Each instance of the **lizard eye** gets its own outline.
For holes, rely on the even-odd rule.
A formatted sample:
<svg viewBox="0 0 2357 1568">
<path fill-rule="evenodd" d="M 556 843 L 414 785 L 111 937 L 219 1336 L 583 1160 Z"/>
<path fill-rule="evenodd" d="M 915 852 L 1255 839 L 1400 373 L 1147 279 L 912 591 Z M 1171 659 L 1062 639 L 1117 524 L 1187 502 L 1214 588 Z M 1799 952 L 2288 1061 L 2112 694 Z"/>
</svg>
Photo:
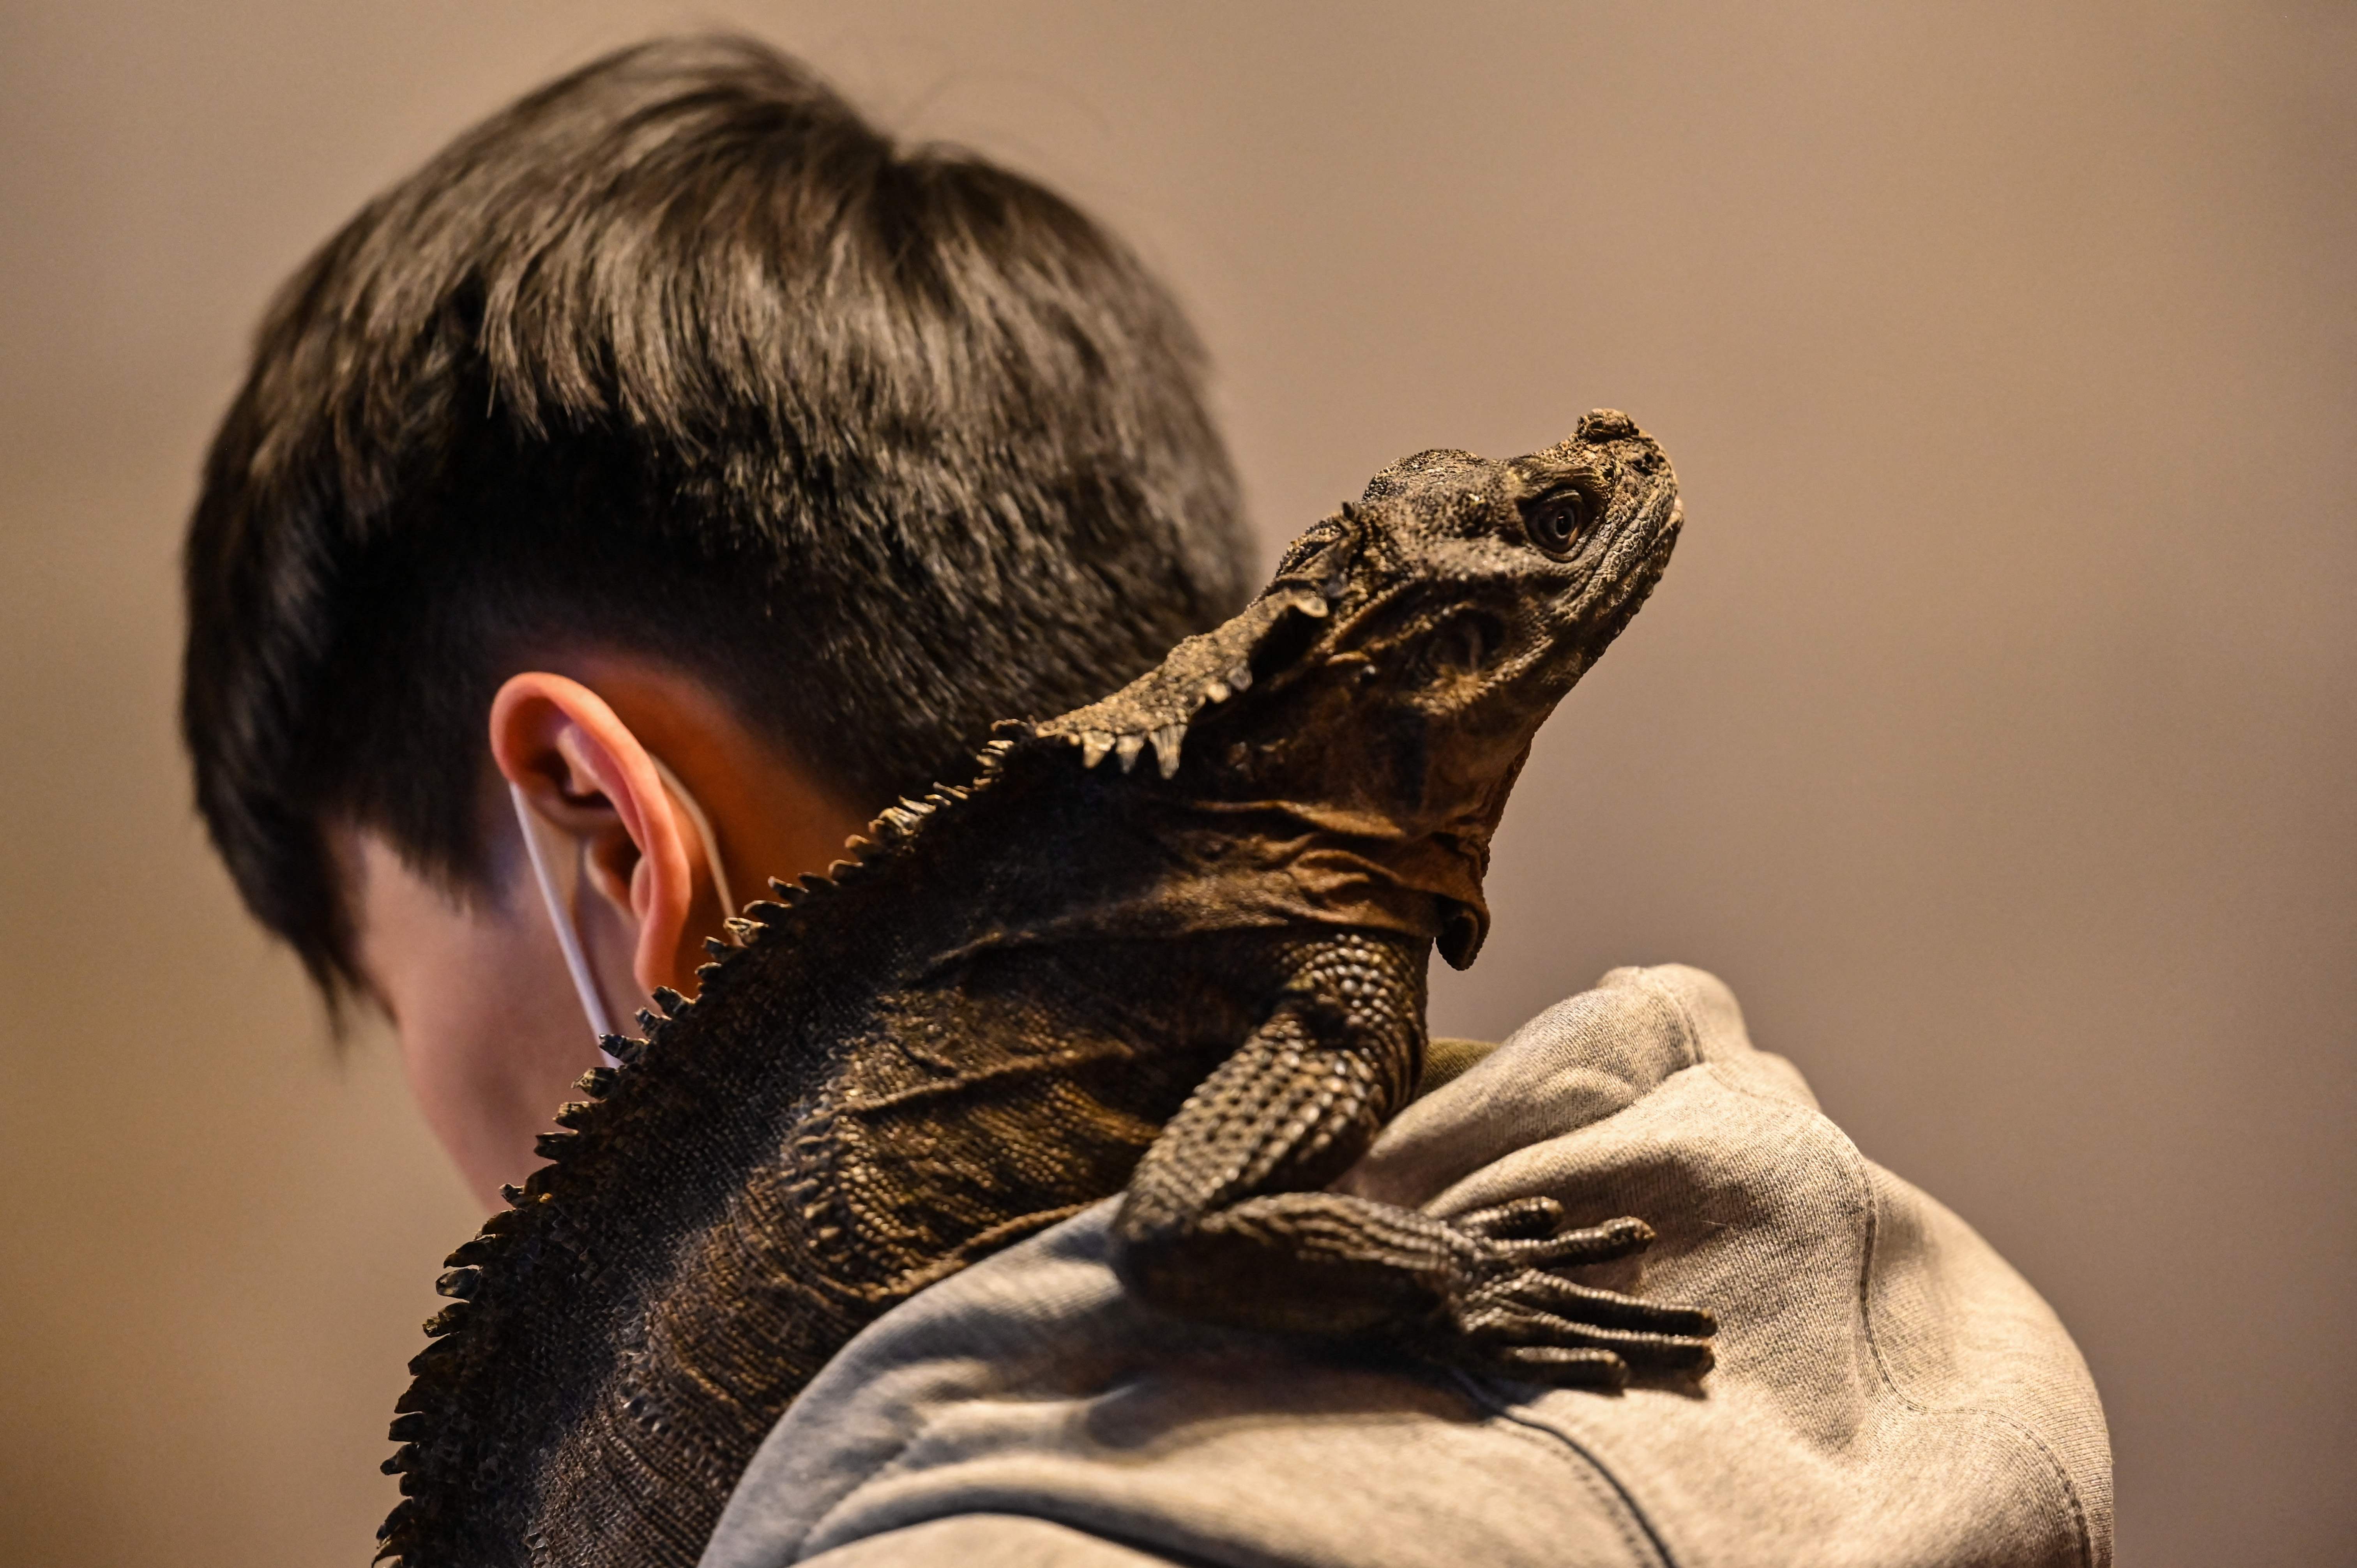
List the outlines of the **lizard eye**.
<svg viewBox="0 0 2357 1568">
<path fill-rule="evenodd" d="M 1548 555 L 1559 558 L 1568 556 L 1589 523 L 1591 510 L 1587 498 L 1577 488 L 1566 487 L 1549 492 L 1523 504 L 1522 515 L 1524 528 L 1533 543 Z"/>
</svg>

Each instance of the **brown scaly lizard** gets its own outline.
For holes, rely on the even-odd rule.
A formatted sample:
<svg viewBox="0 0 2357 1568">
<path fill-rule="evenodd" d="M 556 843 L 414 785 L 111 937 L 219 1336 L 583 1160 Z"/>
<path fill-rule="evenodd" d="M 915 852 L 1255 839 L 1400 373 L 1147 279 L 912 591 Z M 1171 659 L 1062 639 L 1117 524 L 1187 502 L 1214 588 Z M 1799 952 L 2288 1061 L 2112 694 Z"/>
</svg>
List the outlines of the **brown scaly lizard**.
<svg viewBox="0 0 2357 1568">
<path fill-rule="evenodd" d="M 1049 722 L 1002 724 L 966 779 L 888 810 L 834 867 L 750 908 L 692 1004 L 662 991 L 644 1041 L 609 1041 L 627 1067 L 590 1072 L 511 1205 L 454 1254 L 393 1431 L 404 1498 L 385 1525 L 382 1552 L 415 1568 L 642 1568 L 694 1563 L 753 1449 L 818 1369 L 862 1326 L 934 1280 L 1117 1193 L 1116 1264 L 1128 1289 L 1172 1313 L 1545 1383 L 1619 1385 L 1632 1369 L 1695 1377 L 1709 1366 L 1710 1316 L 1577 1283 L 1556 1271 L 1639 1251 L 1652 1234 L 1634 1218 L 1580 1227 L 1544 1197 L 1448 1220 L 1328 1191 L 1413 1094 L 1422 1068 L 1427 953 L 1469 965 L 1489 925 L 1482 887 L 1491 834 L 1538 725 L 1635 613 L 1664 567 L 1682 520 L 1673 469 L 1623 414 L 1598 410 L 1555 448 L 1502 463 L 1439 449 L 1404 459 L 1292 545 L 1260 598 L 1113 696 Z"/>
</svg>

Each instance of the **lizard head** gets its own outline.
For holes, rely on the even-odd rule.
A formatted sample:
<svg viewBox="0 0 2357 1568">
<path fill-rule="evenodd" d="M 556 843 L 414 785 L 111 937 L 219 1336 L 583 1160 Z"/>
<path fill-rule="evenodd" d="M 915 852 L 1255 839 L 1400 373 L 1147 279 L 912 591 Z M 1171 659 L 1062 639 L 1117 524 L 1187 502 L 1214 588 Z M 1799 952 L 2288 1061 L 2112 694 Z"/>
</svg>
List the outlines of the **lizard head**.
<svg viewBox="0 0 2357 1568">
<path fill-rule="evenodd" d="M 1565 441 L 1540 453 L 1496 462 L 1458 450 L 1424 451 L 1378 473 L 1360 500 L 1307 532 L 1286 553 L 1271 593 L 1314 585 L 1328 602 L 1315 630 L 1272 682 L 1301 714 L 1300 732 L 1333 737 L 1314 760 L 1329 800 L 1340 789 L 1355 813 L 1383 813 L 1404 842 L 1439 843 L 1471 870 L 1472 897 L 1444 897 L 1438 947 L 1454 965 L 1469 964 L 1489 923 L 1478 892 L 1491 834 L 1538 727 L 1635 614 L 1665 566 L 1683 519 L 1674 475 L 1663 452 L 1623 413 L 1593 411 Z"/>
<path fill-rule="evenodd" d="M 1437 913 L 1432 923 L 1442 955 L 1460 969 L 1472 961 L 1489 925 L 1481 891 L 1491 834 L 1538 726 L 1637 611 L 1666 564 L 1682 520 L 1674 471 L 1657 445 L 1622 413 L 1596 410 L 1565 441 L 1542 452 L 1499 462 L 1453 449 L 1421 452 L 1378 473 L 1360 499 L 1310 528 L 1287 550 L 1269 587 L 1227 625 L 1178 645 L 1161 665 L 1105 699 L 1036 726 L 1041 735 L 1071 742 L 1088 768 L 1114 758 L 1125 774 L 1149 751 L 1173 793 L 1278 811 L 1360 869 L 1336 882 L 1354 888 L 1379 880 Z M 1179 774 L 1181 746 L 1214 764 Z"/>
</svg>

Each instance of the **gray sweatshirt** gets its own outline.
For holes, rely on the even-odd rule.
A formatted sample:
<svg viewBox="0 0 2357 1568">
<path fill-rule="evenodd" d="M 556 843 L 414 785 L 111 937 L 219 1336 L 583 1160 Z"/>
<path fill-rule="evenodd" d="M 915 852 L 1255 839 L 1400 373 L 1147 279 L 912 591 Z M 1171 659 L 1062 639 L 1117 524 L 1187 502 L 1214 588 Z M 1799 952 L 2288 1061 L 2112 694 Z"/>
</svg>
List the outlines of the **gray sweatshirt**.
<svg viewBox="0 0 2357 1568">
<path fill-rule="evenodd" d="M 928 1289 L 877 1321 L 831 1362 L 775 1427 L 743 1477 L 703 1558 L 704 1567 L 1137 1568 L 1171 1563 L 1250 1568 L 1487 1568 L 1491 1565 L 1677 1564 L 1680 1568 L 2108 1565 L 2112 1558 L 2111 1464 L 2103 1416 L 2083 1361 L 2049 1307 L 1973 1230 L 1931 1198 L 1867 1161 L 1823 1114 L 1791 1064 L 1752 1047 L 1728 989 L 1699 970 L 1616 970 L 1407 1108 L 1340 1187 L 1446 1216 L 1533 1194 L 1555 1197 L 1583 1223 L 1633 1212 L 1661 1234 L 1644 1259 L 1581 1271 L 1586 1281 L 1711 1308 L 1721 1321 L 1717 1368 L 1697 1385 L 1565 1391 L 1398 1361 L 1333 1357 L 1271 1337 L 1171 1320 L 1125 1296 L 1107 1265 L 1108 1203 Z"/>
</svg>

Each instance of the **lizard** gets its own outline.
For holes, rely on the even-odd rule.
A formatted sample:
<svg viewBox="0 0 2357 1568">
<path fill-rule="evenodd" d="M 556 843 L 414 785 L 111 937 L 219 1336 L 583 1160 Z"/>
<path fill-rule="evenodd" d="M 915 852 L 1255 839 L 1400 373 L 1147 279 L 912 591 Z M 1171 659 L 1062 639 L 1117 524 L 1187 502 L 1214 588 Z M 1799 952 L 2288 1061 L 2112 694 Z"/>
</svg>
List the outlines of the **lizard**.
<svg viewBox="0 0 2357 1568">
<path fill-rule="evenodd" d="M 1641 1251 L 1652 1232 L 1632 1216 L 1579 1224 L 1552 1197 L 1446 1219 L 1329 1190 L 1415 1093 L 1423 1062 L 1428 954 L 1469 966 L 1490 927 L 1482 888 L 1492 835 L 1539 725 L 1635 614 L 1664 568 L 1684 518 L 1674 471 L 1660 446 L 1620 413 L 1598 409 L 1546 451 L 1500 462 L 1446 448 L 1406 456 L 1293 542 L 1257 599 L 1109 697 L 1056 718 L 1002 722 L 962 778 L 887 809 L 823 875 L 806 875 L 735 918 L 692 1002 L 669 988 L 556 1116 L 539 1165 L 448 1263 L 392 1430 L 404 1497 L 381 1531 L 379 1554 L 412 1568 L 596 1568 L 694 1563 L 751 1452 L 826 1359 L 888 1308 L 976 1260 L 1112 1197 L 1114 1270 L 1126 1289 L 1164 1311 L 1333 1347 L 1557 1385 L 1620 1386 L 1631 1373 L 1698 1379 L 1711 1365 L 1711 1315 L 1579 1283 L 1562 1271 Z"/>
</svg>

